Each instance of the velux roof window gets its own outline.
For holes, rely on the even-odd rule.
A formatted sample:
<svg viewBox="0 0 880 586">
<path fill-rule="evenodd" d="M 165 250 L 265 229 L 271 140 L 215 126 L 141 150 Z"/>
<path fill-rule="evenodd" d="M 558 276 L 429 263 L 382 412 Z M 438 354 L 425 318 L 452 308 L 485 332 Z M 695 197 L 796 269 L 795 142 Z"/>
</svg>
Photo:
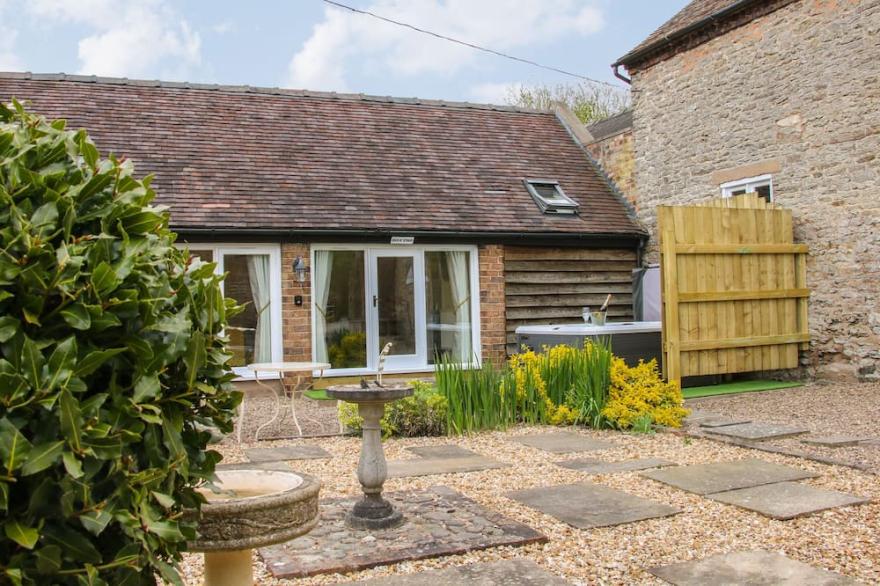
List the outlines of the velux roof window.
<svg viewBox="0 0 880 586">
<path fill-rule="evenodd" d="M 577 214 L 579 205 L 574 201 L 565 195 L 561 187 L 557 181 L 545 179 L 524 179 L 524 184 L 542 212 L 546 214 Z"/>
</svg>

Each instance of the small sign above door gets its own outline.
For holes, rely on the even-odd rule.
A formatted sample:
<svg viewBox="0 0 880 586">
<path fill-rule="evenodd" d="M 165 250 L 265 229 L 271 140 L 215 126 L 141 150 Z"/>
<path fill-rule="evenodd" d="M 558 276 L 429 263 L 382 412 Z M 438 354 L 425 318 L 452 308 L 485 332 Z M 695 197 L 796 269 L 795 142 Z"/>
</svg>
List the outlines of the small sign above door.
<svg viewBox="0 0 880 586">
<path fill-rule="evenodd" d="M 412 245 L 414 242 L 414 236 L 392 236 L 390 242 L 393 245 Z"/>
</svg>

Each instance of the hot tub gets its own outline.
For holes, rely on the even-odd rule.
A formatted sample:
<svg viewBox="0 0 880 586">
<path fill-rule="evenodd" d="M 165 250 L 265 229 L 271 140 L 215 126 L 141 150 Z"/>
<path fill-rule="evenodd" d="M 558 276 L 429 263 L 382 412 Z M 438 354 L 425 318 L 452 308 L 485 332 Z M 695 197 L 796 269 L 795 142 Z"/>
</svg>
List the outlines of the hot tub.
<svg viewBox="0 0 880 586">
<path fill-rule="evenodd" d="M 546 346 L 565 344 L 583 348 L 584 339 L 605 339 L 610 340 L 612 352 L 623 359 L 630 365 L 636 365 L 640 359 L 647 361 L 655 358 L 659 366 L 662 360 L 661 321 L 643 321 L 641 322 L 610 322 L 603 326 L 594 326 L 584 323 L 549 325 L 520 326 L 516 330 L 517 344 L 520 348 L 524 346 L 539 352 Z"/>
</svg>

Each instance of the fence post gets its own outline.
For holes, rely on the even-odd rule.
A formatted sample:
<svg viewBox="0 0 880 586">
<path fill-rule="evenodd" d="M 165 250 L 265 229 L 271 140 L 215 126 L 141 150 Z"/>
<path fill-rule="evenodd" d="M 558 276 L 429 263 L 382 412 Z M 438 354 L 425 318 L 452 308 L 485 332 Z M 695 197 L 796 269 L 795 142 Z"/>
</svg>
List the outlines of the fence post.
<svg viewBox="0 0 880 586">
<path fill-rule="evenodd" d="M 664 344 L 663 353 L 663 371 L 667 381 L 681 384 L 681 366 L 678 285 L 678 277 L 676 251 L 676 239 L 674 225 L 669 225 L 675 221 L 669 208 L 659 207 L 658 212 L 658 223 L 660 230 L 660 237 L 662 277 L 662 305 L 663 309 L 662 326 Z"/>
</svg>

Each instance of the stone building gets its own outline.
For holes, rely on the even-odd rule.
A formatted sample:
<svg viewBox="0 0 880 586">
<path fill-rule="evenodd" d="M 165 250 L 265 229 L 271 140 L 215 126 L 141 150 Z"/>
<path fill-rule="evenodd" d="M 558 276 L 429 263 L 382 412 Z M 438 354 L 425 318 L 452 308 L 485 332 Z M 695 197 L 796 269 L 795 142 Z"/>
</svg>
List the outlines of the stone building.
<svg viewBox="0 0 880 586">
<path fill-rule="evenodd" d="M 620 191 L 633 206 L 638 205 L 635 188 L 635 159 L 632 126 L 632 110 L 626 110 L 616 115 L 587 126 L 590 138 L 586 145 L 587 149 Z"/>
<path fill-rule="evenodd" d="M 809 244 L 808 284 L 812 291 L 809 316 L 812 342 L 803 363 L 822 376 L 880 380 L 880 3 L 876 0 L 695 0 L 613 65 L 616 71 L 624 66 L 632 81 L 635 175 L 639 219 L 653 233 L 646 260 L 656 260 L 656 205 L 681 204 L 744 191 L 755 192 L 794 211 L 796 240 Z"/>
</svg>

